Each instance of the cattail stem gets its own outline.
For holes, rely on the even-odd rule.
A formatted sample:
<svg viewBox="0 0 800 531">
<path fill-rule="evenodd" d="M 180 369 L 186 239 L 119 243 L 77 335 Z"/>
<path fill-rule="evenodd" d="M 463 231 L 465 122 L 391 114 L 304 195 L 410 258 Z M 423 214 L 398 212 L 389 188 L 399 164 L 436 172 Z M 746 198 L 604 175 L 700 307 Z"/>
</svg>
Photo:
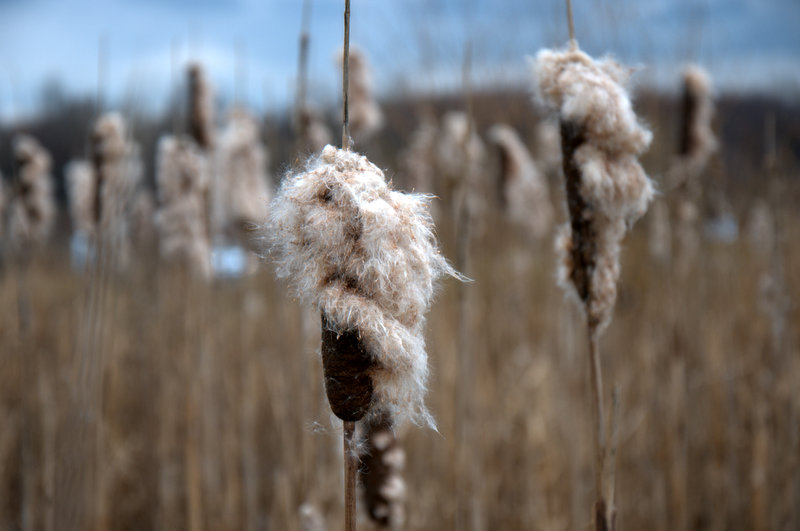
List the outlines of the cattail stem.
<svg viewBox="0 0 800 531">
<path fill-rule="evenodd" d="M 605 433 L 602 376 L 599 355 L 598 338 L 594 327 L 589 326 L 589 340 L 590 376 L 593 422 L 593 442 L 595 457 L 595 531 L 608 530 L 606 516 L 606 505 L 603 494 L 603 487 L 602 483 L 605 457 Z"/>
<path fill-rule="evenodd" d="M 574 50 L 578 46 L 576 46 L 574 26 L 573 18 L 572 5 L 571 0 L 566 0 L 567 17 L 569 32 L 569 36 L 570 48 Z"/>
<path fill-rule="evenodd" d="M 608 483 L 608 506 L 607 517 L 609 528 L 613 531 L 616 529 L 616 472 L 617 458 L 618 438 L 619 416 L 619 384 L 615 384 L 612 393 L 612 408 L 610 422 L 609 461 L 609 469 L 610 475 Z"/>
<path fill-rule="evenodd" d="M 349 109 L 349 104 L 348 100 L 349 92 L 349 37 L 350 15 L 350 0 L 345 0 L 344 23 L 343 69 L 343 120 L 342 143 L 342 149 L 346 150 L 350 150 Z"/>
<path fill-rule="evenodd" d="M 301 22 L 301 32 L 299 42 L 298 75 L 295 108 L 295 120 L 298 129 L 297 132 L 299 138 L 304 138 L 306 131 L 306 123 L 301 117 L 306 105 L 307 70 L 309 41 L 309 33 L 308 28 L 310 17 L 310 0 L 304 0 L 302 9 Z"/>
<path fill-rule="evenodd" d="M 343 421 L 343 452 L 345 472 L 344 484 L 345 488 L 345 531 L 355 531 L 356 527 L 356 493 L 357 459 L 354 449 L 355 421 Z"/>
</svg>

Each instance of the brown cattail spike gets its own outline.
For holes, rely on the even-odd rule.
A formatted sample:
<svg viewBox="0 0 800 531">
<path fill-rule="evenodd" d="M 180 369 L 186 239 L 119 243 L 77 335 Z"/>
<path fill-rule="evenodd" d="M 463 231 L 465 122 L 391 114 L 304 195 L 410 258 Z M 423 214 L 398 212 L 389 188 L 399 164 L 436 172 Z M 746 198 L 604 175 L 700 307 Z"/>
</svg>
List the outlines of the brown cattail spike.
<svg viewBox="0 0 800 531">
<path fill-rule="evenodd" d="M 365 454 L 362 458 L 362 465 L 360 475 L 365 503 L 371 519 L 383 527 L 400 528 L 405 521 L 404 506 L 406 488 L 401 474 L 405 461 L 405 453 L 400 445 L 392 428 L 390 419 L 386 416 L 378 416 L 367 425 Z"/>
<path fill-rule="evenodd" d="M 582 178 L 581 171 L 575 161 L 574 155 L 576 151 L 584 142 L 584 135 L 580 126 L 572 122 L 566 121 L 561 121 L 562 162 L 565 179 L 568 207 L 572 232 L 572 239 L 569 251 L 569 258 L 573 264 L 570 270 L 570 279 L 583 303 L 587 303 L 591 292 L 591 279 L 597 253 L 596 245 L 597 239 L 592 221 L 593 213 L 593 207 L 589 205 L 580 191 Z M 597 323 L 589 323 L 593 326 Z"/>
<path fill-rule="evenodd" d="M 373 365 L 373 360 L 364 347 L 356 330 L 348 330 L 338 333 L 332 330 L 327 318 L 322 315 L 322 345 L 321 349 L 326 393 L 331 409 L 336 416 L 344 421 L 354 422 L 359 420 L 366 414 L 372 401 L 373 393 L 373 386 L 369 371 Z"/>
<path fill-rule="evenodd" d="M 210 149 L 214 143 L 213 122 L 213 97 L 210 86 L 205 78 L 202 67 L 196 63 L 189 67 L 189 97 L 190 101 L 189 118 L 189 130 L 196 143 L 203 149 Z"/>
</svg>

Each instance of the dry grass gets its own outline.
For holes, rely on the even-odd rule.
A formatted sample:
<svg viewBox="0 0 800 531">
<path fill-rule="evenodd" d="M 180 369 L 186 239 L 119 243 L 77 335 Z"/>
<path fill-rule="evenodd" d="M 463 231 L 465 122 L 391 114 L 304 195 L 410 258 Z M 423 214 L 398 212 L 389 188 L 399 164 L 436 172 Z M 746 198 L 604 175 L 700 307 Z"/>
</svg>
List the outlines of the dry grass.
<svg viewBox="0 0 800 531">
<path fill-rule="evenodd" d="M 300 505 L 313 502 L 334 530 L 341 519 L 339 434 L 331 422 L 315 350 L 319 342 L 317 316 L 305 314 L 275 281 L 268 265 L 253 279 L 207 285 L 184 278 L 174 271 L 140 270 L 128 277 L 108 277 L 98 310 L 91 314 L 85 300 L 93 283 L 68 269 L 65 257 L 57 252 L 32 260 L 24 288 L 12 263 L 0 275 L 0 349 L 3 357 L 0 386 L 0 529 L 298 529 Z M 800 523 L 800 397 L 795 393 L 800 371 L 796 349 L 771 354 L 769 321 L 758 311 L 758 263 L 744 241 L 728 246 L 708 243 L 685 280 L 649 259 L 644 225 L 636 229 L 623 253 L 623 276 L 614 321 L 603 341 L 603 366 L 609 384 L 619 384 L 621 400 L 620 443 L 617 472 L 619 525 L 628 529 L 796 529 Z M 472 386 L 475 438 L 467 446 L 483 480 L 474 493 L 482 529 L 581 529 L 591 521 L 592 456 L 583 324 L 553 282 L 555 258 L 548 247 L 534 249 L 499 217 L 489 219 L 488 234 L 474 243 L 474 330 L 475 382 L 457 382 L 457 305 L 455 285 L 447 284 L 431 313 L 428 331 L 432 370 L 430 404 L 441 433 L 412 428 L 404 433 L 409 529 L 446 529 L 454 526 L 456 486 L 466 472 L 456 468 L 456 385 Z M 19 290 L 27 291 L 31 318 L 28 330 L 18 328 Z M 784 271 L 800 271 L 800 247 L 786 246 Z M 785 242 L 798 241 L 796 213 L 787 211 Z M 798 278 L 788 274 L 790 296 L 800 301 Z M 793 345 L 798 345 L 796 316 L 788 322 Z"/>
</svg>

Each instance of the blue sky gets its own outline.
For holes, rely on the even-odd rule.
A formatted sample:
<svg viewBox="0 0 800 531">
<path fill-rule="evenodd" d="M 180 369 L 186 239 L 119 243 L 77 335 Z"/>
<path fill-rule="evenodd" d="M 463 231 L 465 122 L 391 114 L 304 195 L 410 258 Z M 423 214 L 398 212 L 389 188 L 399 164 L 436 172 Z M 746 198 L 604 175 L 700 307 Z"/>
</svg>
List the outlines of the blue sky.
<svg viewBox="0 0 800 531">
<path fill-rule="evenodd" d="M 155 111 L 162 109 L 170 97 L 173 58 L 181 68 L 191 58 L 205 63 L 221 100 L 230 101 L 237 90 L 253 109 L 279 110 L 291 101 L 295 81 L 302 0 L 0 0 L 0 120 L 34 113 L 40 102 L 40 88 L 46 80 L 57 80 L 70 92 L 91 95 L 98 89 L 98 44 L 104 41 L 106 73 L 103 82 L 111 105 Z M 593 55 L 611 52 L 624 61 L 641 67 L 639 82 L 672 88 L 678 66 L 691 59 L 708 67 L 720 89 L 775 90 L 800 94 L 800 1 L 791 0 L 574 0 L 576 33 L 581 46 Z M 352 0 L 351 41 L 365 49 L 370 57 L 379 94 L 389 95 L 410 89 L 445 90 L 458 88 L 463 50 L 467 41 L 472 41 L 475 84 L 524 84 L 528 73 L 524 57 L 544 46 L 562 45 L 567 39 L 563 0 Z M 340 80 L 332 57 L 341 44 L 343 0 L 312 0 L 310 73 L 312 98 L 324 105 L 338 101 Z"/>
</svg>

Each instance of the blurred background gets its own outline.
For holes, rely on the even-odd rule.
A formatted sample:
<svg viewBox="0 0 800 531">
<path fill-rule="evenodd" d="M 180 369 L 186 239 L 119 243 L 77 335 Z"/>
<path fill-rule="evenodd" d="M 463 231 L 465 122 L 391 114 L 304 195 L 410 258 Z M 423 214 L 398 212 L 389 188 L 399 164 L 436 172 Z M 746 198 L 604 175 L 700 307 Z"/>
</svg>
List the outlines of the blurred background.
<svg viewBox="0 0 800 531">
<path fill-rule="evenodd" d="M 325 402 L 319 358 L 319 318 L 275 279 L 262 228 L 279 179 L 328 143 L 341 144 L 341 60 L 343 2 L 330 0 L 187 1 L 0 0 L 0 392 L 0 529 L 306 529 L 341 528 L 341 430 Z M 800 127 L 800 4 L 794 0 L 575 0 L 575 37 L 592 58 L 609 54 L 633 70 L 629 90 L 637 114 L 655 135 L 641 162 L 659 190 L 655 201 L 624 242 L 617 309 L 600 345 L 616 462 L 608 468 L 619 529 L 799 529 L 800 519 L 799 275 Z M 362 426 L 365 448 L 359 525 L 366 529 L 582 529 L 590 526 L 593 495 L 591 424 L 584 316 L 556 284 L 555 232 L 566 219 L 558 123 L 534 97 L 530 56 L 567 45 L 566 8 L 562 1 L 352 0 L 351 129 L 356 149 L 378 165 L 397 189 L 436 194 L 432 210 L 443 252 L 473 283 L 444 282 L 426 325 L 431 378 L 428 402 L 440 431 L 410 426 L 389 434 L 394 456 L 374 466 L 376 426 Z"/>
</svg>

